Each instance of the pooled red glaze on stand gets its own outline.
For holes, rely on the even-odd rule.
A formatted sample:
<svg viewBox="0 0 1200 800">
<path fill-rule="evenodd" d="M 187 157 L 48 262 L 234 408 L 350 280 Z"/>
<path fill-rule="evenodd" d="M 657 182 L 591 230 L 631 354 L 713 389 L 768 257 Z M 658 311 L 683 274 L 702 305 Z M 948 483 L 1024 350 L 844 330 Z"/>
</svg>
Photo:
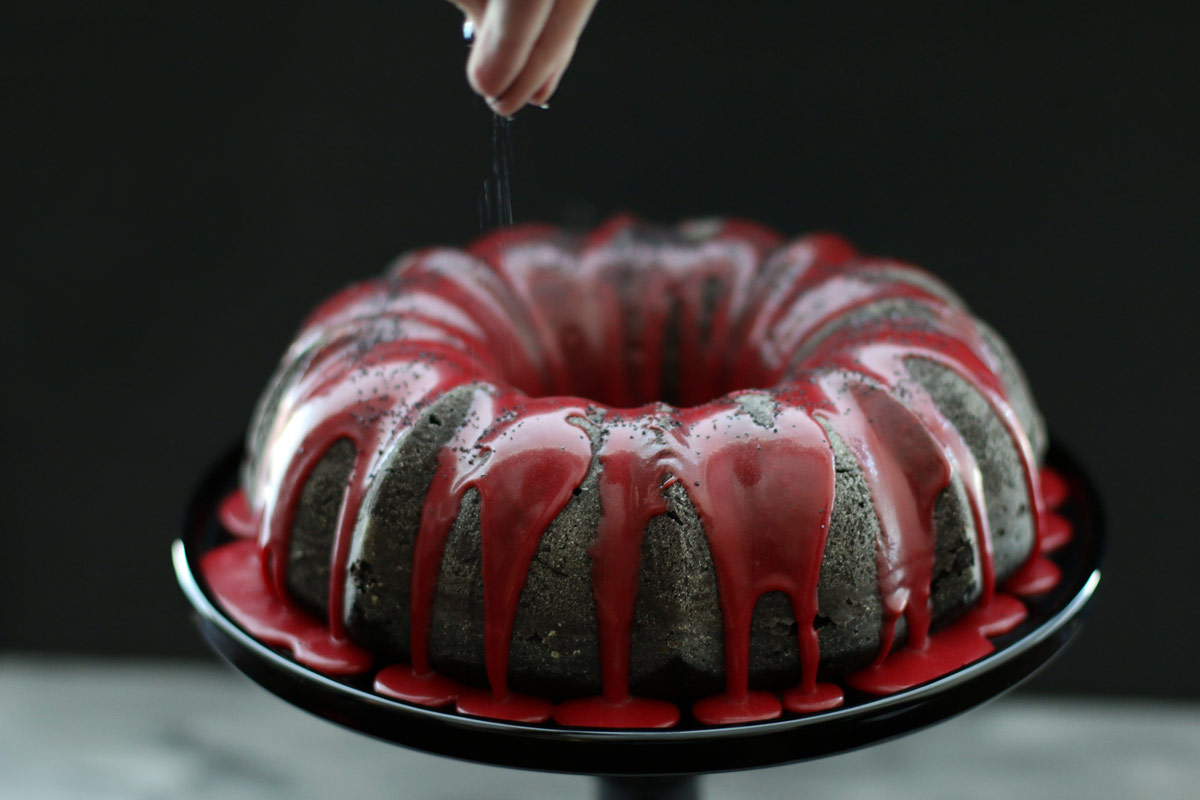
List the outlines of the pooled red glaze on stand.
<svg viewBox="0 0 1200 800">
<path fill-rule="evenodd" d="M 1064 478 L 1054 470 L 1048 467 L 1041 467 L 1040 475 L 1043 498 L 1047 510 L 1056 510 L 1066 504 L 1070 494 L 1069 488 Z"/>
<path fill-rule="evenodd" d="M 488 690 L 473 688 L 466 688 L 457 696 L 456 709 L 459 713 L 511 722 L 535 724 L 549 721 L 554 713 L 554 704 L 548 699 L 518 694 L 504 690 L 502 695 L 494 689 Z"/>
<path fill-rule="evenodd" d="M 1073 529 L 1071 523 L 1064 517 L 1055 513 L 1049 513 L 1044 517 L 1042 543 L 1042 553 L 1052 553 L 1066 546 L 1071 540 L 1073 536 Z"/>
<path fill-rule="evenodd" d="M 835 684 L 826 682 L 817 682 L 810 688 L 801 686 L 786 690 L 781 697 L 783 709 L 798 714 L 810 714 L 833 709 L 841 706 L 844 701 L 844 693 L 841 687 Z"/>
<path fill-rule="evenodd" d="M 222 527 L 235 536 L 254 539 L 258 536 L 260 525 L 260 519 L 250 508 L 245 490 L 239 488 L 224 498 L 217 509 L 217 518 Z"/>
<path fill-rule="evenodd" d="M 628 696 L 612 703 L 603 697 L 591 697 L 565 700 L 554 707 L 554 720 L 561 725 L 572 727 L 582 727 L 628 729 L 661 729 L 674 727 L 680 720 L 680 710 L 675 704 L 667 701 Z"/>
<path fill-rule="evenodd" d="M 1004 589 L 1020 597 L 1035 597 L 1047 593 L 1057 585 L 1061 578 L 1061 571 L 1055 563 L 1040 554 L 1033 559 L 1027 562 L 1005 582 Z"/>
<path fill-rule="evenodd" d="M 714 726 L 721 725 L 732 725 L 771 720 L 781 716 L 783 708 L 780 698 L 772 692 L 760 691 L 746 691 L 736 694 L 725 693 L 701 699 L 692 705 L 692 715 L 701 724 Z"/>
<path fill-rule="evenodd" d="M 670 241 L 619 217 L 580 242 L 547 227 L 516 227 L 479 240 L 468 252 L 426 250 L 402 260 L 384 279 L 357 284 L 324 303 L 307 320 L 276 378 L 278 408 L 257 419 L 267 445 L 248 464 L 246 489 L 221 504 L 220 519 L 235 535 L 260 537 L 214 550 L 201 564 L 209 583 L 232 615 L 262 641 L 292 649 L 298 661 L 325 672 L 360 663 L 364 655 L 344 639 L 346 580 L 359 513 L 372 481 L 432 401 L 454 387 L 474 385 L 466 420 L 440 452 L 416 533 L 409 612 L 411 664 L 390 665 L 375 677 L 379 694 L 485 717 L 583 727 L 670 727 L 680 719 L 675 705 L 631 694 L 630 657 L 644 530 L 651 519 L 670 511 L 672 493 L 684 492 L 703 523 L 716 577 L 723 627 L 726 691 L 695 703 L 691 712 L 702 724 L 733 724 L 834 708 L 843 701 L 839 686 L 818 682 L 817 589 L 834 496 L 833 450 L 823 426 L 837 433 L 861 465 L 879 523 L 877 562 L 884 617 L 877 663 L 846 681 L 865 692 L 891 692 L 930 680 L 991 652 L 988 639 L 1021 622 L 1025 606 L 994 589 L 991 542 L 979 468 L 962 438 L 906 368 L 911 357 L 936 362 L 974 386 L 1004 424 L 1021 458 L 1035 526 L 1036 551 L 1005 588 L 1024 595 L 1049 589 L 1058 569 L 1041 555 L 1065 542 L 1064 519 L 1045 510 L 1064 501 L 1067 489 L 1059 477 L 1038 467 L 974 323 L 926 274 L 903 264 L 859 257 L 843 240 L 823 234 L 781 247 L 777 234 L 747 222 L 688 223 Z M 601 515 L 590 550 L 602 693 L 559 703 L 516 694 L 508 689 L 508 651 L 522 588 L 543 532 L 579 491 L 597 458 Z M 434 672 L 429 651 L 433 602 L 445 547 L 465 494 L 473 489 L 479 498 L 487 689 L 464 686 Z M 286 594 L 287 560 L 296 507 L 310 474 L 329 449 L 346 439 L 356 452 L 333 538 L 327 622 L 323 625 L 295 609 Z M 976 529 L 982 593 L 979 606 L 942 631 L 930 633 L 935 503 L 957 473 Z M 749 630 L 758 598 L 775 591 L 787 594 L 797 626 L 798 684 L 780 695 L 750 689 Z M 887 301 L 923 309 L 919 319 L 890 315 L 839 328 L 840 317 Z M 903 617 L 909 634 L 905 647 L 893 648 L 894 627 Z M 768 425 L 739 399 L 772 406 Z"/>
<path fill-rule="evenodd" d="M 373 665 L 373 655 L 347 640 L 336 638 L 324 624 L 297 608 L 288 600 L 278 598 L 263 580 L 259 552 L 252 541 L 236 541 L 208 552 L 201 559 L 200 568 L 210 587 L 231 617 L 256 638 L 267 644 L 291 650 L 298 661 L 318 671 L 333 675 L 353 675 L 363 673 Z"/>
<path fill-rule="evenodd" d="M 466 687 L 459 682 L 431 671 L 417 672 L 413 667 L 406 665 L 391 665 L 378 672 L 375 678 L 374 688 L 377 693 L 419 705 L 431 707 L 439 707 L 452 704 Z"/>
<path fill-rule="evenodd" d="M 1016 627 L 1026 618 L 1027 612 L 1023 604 L 1008 595 L 996 594 L 988 605 L 972 609 L 964 618 L 929 637 L 922 647 L 907 646 L 894 652 L 886 660 L 847 677 L 844 683 L 858 690 L 877 695 L 893 694 L 933 680 L 986 656 L 995 649 L 987 637 L 1000 635 Z"/>
</svg>

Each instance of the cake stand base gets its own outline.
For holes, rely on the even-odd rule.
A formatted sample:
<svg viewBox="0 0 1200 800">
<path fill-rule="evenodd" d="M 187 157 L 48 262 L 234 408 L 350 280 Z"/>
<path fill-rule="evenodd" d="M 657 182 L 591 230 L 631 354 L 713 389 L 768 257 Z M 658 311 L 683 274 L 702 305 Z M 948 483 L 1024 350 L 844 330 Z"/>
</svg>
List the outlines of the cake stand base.
<svg viewBox="0 0 1200 800">
<path fill-rule="evenodd" d="M 699 779 L 691 774 L 682 776 L 664 776 L 604 777 L 599 779 L 599 800 L 699 800 Z"/>
</svg>

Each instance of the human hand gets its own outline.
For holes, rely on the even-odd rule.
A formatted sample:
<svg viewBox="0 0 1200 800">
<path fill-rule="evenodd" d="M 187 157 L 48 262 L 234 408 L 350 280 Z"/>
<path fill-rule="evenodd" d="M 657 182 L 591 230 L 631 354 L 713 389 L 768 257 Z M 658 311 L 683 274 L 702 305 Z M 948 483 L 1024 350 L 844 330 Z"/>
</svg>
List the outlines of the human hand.
<svg viewBox="0 0 1200 800">
<path fill-rule="evenodd" d="M 495 112 L 510 117 L 527 104 L 544 106 L 555 91 L 574 53 L 578 40 L 597 0 L 449 0 L 463 11 L 474 30 L 475 39 L 466 67 L 468 81 L 474 90 L 485 98 Z"/>
</svg>

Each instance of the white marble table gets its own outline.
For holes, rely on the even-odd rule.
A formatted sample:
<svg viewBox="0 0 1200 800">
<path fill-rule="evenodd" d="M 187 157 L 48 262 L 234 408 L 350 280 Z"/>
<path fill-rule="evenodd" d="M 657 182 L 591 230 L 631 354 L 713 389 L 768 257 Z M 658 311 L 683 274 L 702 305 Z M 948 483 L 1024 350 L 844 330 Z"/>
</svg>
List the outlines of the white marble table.
<svg viewBox="0 0 1200 800">
<path fill-rule="evenodd" d="M 469 798 L 588 798 L 594 793 L 589 779 L 485 767 L 409 751 L 362 737 L 296 710 L 231 671 L 214 664 L 108 660 L 84 661 L 22 655 L 0 655 L 0 796 L 3 800 L 218 799 L 388 798 L 462 800 Z M 1167 799 L 1200 797 L 1200 706 L 1118 701 L 1063 700 L 1018 694 L 914 736 L 819 762 L 705 777 L 704 798 L 870 798 L 938 800 L 942 798 Z"/>
</svg>

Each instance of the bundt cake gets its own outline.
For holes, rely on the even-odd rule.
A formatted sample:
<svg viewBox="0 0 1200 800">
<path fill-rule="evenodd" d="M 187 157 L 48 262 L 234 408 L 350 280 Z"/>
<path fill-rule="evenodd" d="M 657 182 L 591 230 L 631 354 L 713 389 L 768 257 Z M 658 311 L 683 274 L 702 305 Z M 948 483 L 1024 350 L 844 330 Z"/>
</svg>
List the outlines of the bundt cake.
<svg viewBox="0 0 1200 800">
<path fill-rule="evenodd" d="M 741 722 L 835 707 L 846 689 L 886 694 L 942 675 L 991 651 L 988 638 L 1018 625 L 1026 610 L 1011 594 L 1044 592 L 1057 578 L 1038 541 L 1046 519 L 1039 467 L 1047 435 L 1019 367 L 1000 338 L 934 276 L 899 262 L 862 256 L 835 235 L 814 235 L 789 243 L 755 223 L 711 219 L 660 229 L 623 216 L 582 237 L 544 226 L 520 226 L 489 235 L 466 250 L 430 249 L 405 256 L 381 278 L 349 287 L 319 307 L 304 324 L 259 403 L 250 431 L 240 490 L 224 502 L 220 516 L 236 539 L 206 554 L 201 567 L 215 596 L 250 633 L 330 675 L 373 671 L 376 692 L 491 718 L 582 726 L 661 727 L 678 723 L 681 709 L 702 725 Z"/>
</svg>

